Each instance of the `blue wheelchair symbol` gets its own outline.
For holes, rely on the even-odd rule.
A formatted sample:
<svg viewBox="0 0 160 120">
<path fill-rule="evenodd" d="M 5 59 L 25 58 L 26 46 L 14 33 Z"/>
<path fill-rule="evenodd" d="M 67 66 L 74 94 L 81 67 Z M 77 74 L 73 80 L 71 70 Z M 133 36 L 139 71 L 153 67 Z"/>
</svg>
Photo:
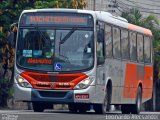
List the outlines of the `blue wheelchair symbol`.
<svg viewBox="0 0 160 120">
<path fill-rule="evenodd" d="M 61 64 L 57 63 L 55 65 L 55 70 L 59 71 L 60 70 L 62 69 Z"/>
</svg>

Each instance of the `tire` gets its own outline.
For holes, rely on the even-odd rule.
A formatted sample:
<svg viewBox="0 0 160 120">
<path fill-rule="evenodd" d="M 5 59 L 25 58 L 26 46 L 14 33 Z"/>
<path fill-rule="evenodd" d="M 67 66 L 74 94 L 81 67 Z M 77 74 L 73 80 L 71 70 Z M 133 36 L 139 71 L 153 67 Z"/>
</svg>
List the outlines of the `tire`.
<svg viewBox="0 0 160 120">
<path fill-rule="evenodd" d="M 153 83 L 153 87 L 152 100 L 153 104 L 152 109 L 154 113 L 156 110 L 156 104 L 157 106 L 156 101 L 156 86 L 158 83 L 157 84 L 155 80 Z"/>
<path fill-rule="evenodd" d="M 78 104 L 78 107 L 79 113 L 85 113 L 89 110 L 91 109 L 91 105 L 89 104 Z"/>
<path fill-rule="evenodd" d="M 87 110 L 85 109 L 82 108 L 84 107 L 80 108 L 79 109 L 79 113 L 86 113 Z"/>
<path fill-rule="evenodd" d="M 34 112 L 43 112 L 44 111 L 44 107 L 41 103 L 37 102 L 34 102 L 32 103 Z"/>
<path fill-rule="evenodd" d="M 97 115 L 98 114 L 105 114 L 106 112 L 105 108 L 106 110 L 106 106 L 103 105 L 105 104 L 96 104 L 94 105 L 94 109 Z"/>
<path fill-rule="evenodd" d="M 131 112 L 131 108 L 132 110 L 131 105 L 121 105 L 121 110 L 122 114 L 130 114 Z"/>
<path fill-rule="evenodd" d="M 108 110 L 109 112 L 111 100 L 111 91 L 110 87 L 107 87 L 107 91 L 105 93 L 104 103 L 102 104 L 96 104 L 94 105 L 94 109 L 97 114 L 105 114 Z"/>
<path fill-rule="evenodd" d="M 138 90 L 136 101 L 136 102 L 135 106 L 134 104 L 131 110 L 131 113 L 134 114 L 139 114 L 141 110 L 142 102 L 142 90 L 140 86 L 139 85 Z"/>
<path fill-rule="evenodd" d="M 77 105 L 73 103 L 74 104 L 68 104 L 68 108 L 70 112 L 75 113 L 79 110 L 78 109 Z"/>
<path fill-rule="evenodd" d="M 111 102 L 112 92 L 111 88 L 108 88 L 107 92 L 108 91 L 106 95 L 107 103 L 106 110 L 108 113 L 111 107 L 110 104 L 111 106 Z"/>
</svg>

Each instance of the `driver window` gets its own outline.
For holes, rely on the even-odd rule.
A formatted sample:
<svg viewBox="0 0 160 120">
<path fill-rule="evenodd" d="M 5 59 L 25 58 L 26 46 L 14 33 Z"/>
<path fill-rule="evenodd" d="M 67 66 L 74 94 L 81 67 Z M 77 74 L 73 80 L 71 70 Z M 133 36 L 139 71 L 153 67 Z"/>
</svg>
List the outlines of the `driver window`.
<svg viewBox="0 0 160 120">
<path fill-rule="evenodd" d="M 97 42 L 97 57 L 103 57 L 103 43 L 101 42 Z"/>
<path fill-rule="evenodd" d="M 99 62 L 97 63 L 99 64 L 103 64 L 104 56 L 105 58 L 104 53 L 105 55 L 104 50 L 104 32 L 103 34 L 104 30 L 102 29 L 100 29 L 97 33 L 97 44 L 96 42 L 97 50 L 97 58 Z"/>
<path fill-rule="evenodd" d="M 116 58 L 120 58 L 121 56 L 121 52 L 120 39 L 120 29 L 115 27 L 113 27 L 113 56 Z"/>
</svg>

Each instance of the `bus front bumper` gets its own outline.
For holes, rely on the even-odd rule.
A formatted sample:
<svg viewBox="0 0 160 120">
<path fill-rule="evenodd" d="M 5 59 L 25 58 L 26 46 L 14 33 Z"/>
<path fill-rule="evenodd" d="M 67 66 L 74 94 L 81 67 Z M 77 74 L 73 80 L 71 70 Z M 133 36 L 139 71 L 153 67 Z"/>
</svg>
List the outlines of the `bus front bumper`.
<svg viewBox="0 0 160 120">
<path fill-rule="evenodd" d="M 15 101 L 20 101 L 37 102 L 50 102 L 59 104 L 76 103 L 94 103 L 95 97 L 95 86 L 90 86 L 86 89 L 80 90 L 46 90 L 38 89 L 28 88 L 24 88 L 18 85 L 19 84 L 14 84 L 14 91 L 15 89 L 14 97 Z"/>
</svg>

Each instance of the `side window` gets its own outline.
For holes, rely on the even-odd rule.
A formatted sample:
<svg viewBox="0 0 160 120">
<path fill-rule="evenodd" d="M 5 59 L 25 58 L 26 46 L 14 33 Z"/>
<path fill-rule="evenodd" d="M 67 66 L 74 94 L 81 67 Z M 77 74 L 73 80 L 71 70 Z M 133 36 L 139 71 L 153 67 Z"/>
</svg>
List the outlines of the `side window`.
<svg viewBox="0 0 160 120">
<path fill-rule="evenodd" d="M 105 60 L 105 56 L 104 45 L 105 47 L 104 42 L 104 32 L 105 34 L 104 27 L 105 27 L 104 24 L 105 23 L 99 22 L 99 25 L 97 27 L 97 64 L 99 65 L 104 64 Z"/>
<path fill-rule="evenodd" d="M 136 37 L 136 33 L 132 32 L 129 33 L 130 43 L 130 57 L 132 61 L 136 61 L 137 59 L 137 50 Z"/>
<path fill-rule="evenodd" d="M 151 41 L 150 37 L 144 37 L 144 59 L 146 63 L 150 63 L 151 61 Z"/>
<path fill-rule="evenodd" d="M 119 28 L 115 28 L 114 26 L 113 31 L 113 56 L 116 58 L 120 58 L 121 56 L 121 50 L 120 47 L 121 49 L 120 44 L 120 29 Z"/>
<path fill-rule="evenodd" d="M 104 50 L 103 46 L 103 42 L 97 42 L 97 57 L 104 57 L 103 48 Z"/>
<path fill-rule="evenodd" d="M 106 48 L 105 46 L 106 50 L 106 56 L 108 57 L 112 57 L 112 30 L 111 26 L 107 25 L 105 25 L 105 44 Z"/>
<path fill-rule="evenodd" d="M 143 52 L 143 36 L 139 34 L 137 34 L 137 50 L 138 60 L 139 62 L 143 62 L 144 61 Z"/>
<path fill-rule="evenodd" d="M 122 59 L 129 59 L 129 44 L 128 35 L 128 31 L 123 29 L 121 31 L 121 47 L 122 55 Z"/>
</svg>

